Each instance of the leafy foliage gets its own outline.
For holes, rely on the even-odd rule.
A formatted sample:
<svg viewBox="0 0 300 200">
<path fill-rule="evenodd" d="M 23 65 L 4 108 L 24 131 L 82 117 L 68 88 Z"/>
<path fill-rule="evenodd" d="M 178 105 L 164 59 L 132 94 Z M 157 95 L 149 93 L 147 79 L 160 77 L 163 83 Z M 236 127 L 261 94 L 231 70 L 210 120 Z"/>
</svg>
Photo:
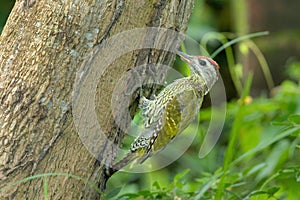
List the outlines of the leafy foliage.
<svg viewBox="0 0 300 200">
<path fill-rule="evenodd" d="M 231 101 L 227 106 L 227 115 L 225 127 L 223 135 L 225 136 L 232 131 L 233 125 L 235 124 L 237 135 L 236 141 L 231 152 L 232 161 L 231 159 L 226 172 L 217 159 L 211 164 L 219 168 L 211 172 L 203 171 L 194 176 L 191 176 L 192 171 L 182 168 L 180 172 L 175 175 L 171 182 L 161 185 L 161 181 L 148 179 L 151 187 L 148 189 L 139 191 L 138 188 L 127 190 L 129 185 L 124 185 L 119 196 L 115 193 L 114 198 L 110 195 L 110 199 L 214 199 L 221 189 L 219 199 L 294 199 L 300 196 L 299 186 L 300 187 L 300 119 L 299 111 L 300 109 L 300 87 L 295 83 L 290 81 L 286 81 L 273 91 L 274 95 L 270 98 L 263 97 L 252 99 L 248 96 L 246 101 L 238 100 Z M 202 120 L 208 120 L 211 109 L 207 109 L 201 112 Z M 222 146 L 229 146 L 225 143 L 221 142 L 216 148 L 219 155 L 223 150 Z M 194 161 L 191 165 L 199 165 L 204 160 L 199 160 L 195 153 Z M 166 172 L 160 172 L 165 176 L 171 176 Z M 220 185 L 223 176 L 224 178 L 224 186 Z M 182 166 L 176 166 L 177 170 Z M 191 166 L 191 168 L 197 168 L 197 166 Z M 123 175 L 115 175 L 119 178 Z M 229 142 L 233 138 L 228 138 Z"/>
</svg>

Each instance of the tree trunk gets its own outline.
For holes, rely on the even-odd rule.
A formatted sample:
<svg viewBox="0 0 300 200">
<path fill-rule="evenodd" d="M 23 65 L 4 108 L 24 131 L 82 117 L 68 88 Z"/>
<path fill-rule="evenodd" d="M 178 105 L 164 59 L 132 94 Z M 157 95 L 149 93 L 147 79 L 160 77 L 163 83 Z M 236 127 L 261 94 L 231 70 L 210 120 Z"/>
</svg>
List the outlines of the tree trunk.
<svg viewBox="0 0 300 200">
<path fill-rule="evenodd" d="M 113 161 L 118 153 L 116 149 L 121 143 L 126 131 L 117 124 L 111 108 L 111 100 L 119 79 L 129 68 L 146 63 L 159 63 L 170 64 L 174 57 L 162 51 L 154 51 L 147 49 L 131 49 L 125 54 L 109 63 L 111 52 L 115 53 L 119 49 L 126 48 L 128 40 L 133 44 L 135 38 L 130 37 L 115 44 L 107 42 L 109 38 L 123 31 L 135 28 L 156 27 L 166 28 L 181 32 L 185 32 L 193 4 L 193 0 L 151 1 L 136 0 L 128 1 L 123 0 L 89 1 L 22 0 L 16 2 L 0 39 L 0 146 L 0 199 L 42 199 L 45 194 L 44 184 L 48 184 L 48 199 L 96 199 L 99 194 L 83 181 L 58 174 L 44 178 L 38 178 L 16 184 L 20 180 L 30 176 L 46 173 L 63 173 L 70 174 L 86 179 L 99 186 L 101 190 L 105 190 L 105 183 L 109 177 L 105 173 L 105 166 L 109 166 Z M 111 64 L 96 80 L 95 100 L 83 99 L 78 95 L 86 85 L 88 66 L 99 66 L 94 69 L 102 69 L 104 64 Z M 78 116 L 76 112 L 84 111 L 94 100 L 96 116 L 104 134 L 96 135 L 88 116 L 82 115 Z M 183 38 L 169 42 L 163 41 L 165 46 L 175 48 Z M 162 34 L 157 34 L 150 42 L 161 43 Z M 145 37 L 141 36 L 137 42 L 145 44 L 148 38 L 146 32 Z M 95 136 L 97 144 L 93 147 L 87 146 L 93 141 Z M 131 116 L 135 111 L 135 103 L 130 108 Z M 77 125 L 83 121 L 87 121 L 87 126 Z M 131 83 L 127 82 L 123 89 L 129 87 Z M 129 103 L 134 102 L 136 95 L 131 98 Z M 88 137 L 87 141 L 81 141 L 84 136 Z M 131 121 L 129 116 L 125 123 Z M 121 110 L 118 116 L 123 116 Z M 102 51 L 104 46 L 107 51 Z"/>
</svg>

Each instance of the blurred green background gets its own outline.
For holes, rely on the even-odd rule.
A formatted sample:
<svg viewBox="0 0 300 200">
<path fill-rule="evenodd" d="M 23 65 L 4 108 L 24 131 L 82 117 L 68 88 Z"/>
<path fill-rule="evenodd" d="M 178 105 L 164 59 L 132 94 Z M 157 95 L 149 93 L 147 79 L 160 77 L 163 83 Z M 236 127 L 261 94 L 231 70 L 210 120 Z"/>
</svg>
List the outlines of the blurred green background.
<svg viewBox="0 0 300 200">
<path fill-rule="evenodd" d="M 246 40 L 233 45 L 232 57 L 229 50 L 223 51 L 214 58 L 221 66 L 220 70 L 226 89 L 228 103 L 226 105 L 227 110 L 225 123 L 221 137 L 212 151 L 205 158 L 199 159 L 198 152 L 208 127 L 212 110 L 209 106 L 209 99 L 206 99 L 204 107 L 200 113 L 200 129 L 192 145 L 181 158 L 166 168 L 150 173 L 141 174 L 117 173 L 108 181 L 107 199 L 276 199 L 299 199 L 300 193 L 300 127 L 300 91 L 299 87 L 300 73 L 300 19 L 299 15 L 300 1 L 296 0 L 263 0 L 196 0 L 195 5 L 188 29 L 187 34 L 199 43 L 203 44 L 204 39 L 211 38 L 205 48 L 209 53 L 213 53 L 218 47 L 222 46 L 222 42 L 215 37 L 215 32 L 229 41 L 252 32 L 269 31 L 268 35 Z M 9 0 L 1 0 L 0 15 L 0 31 L 2 29 L 8 14 L 14 2 Z M 174 65 L 179 71 L 182 67 L 182 62 L 178 61 Z M 192 125 L 187 130 L 194 130 L 196 126 Z"/>
</svg>

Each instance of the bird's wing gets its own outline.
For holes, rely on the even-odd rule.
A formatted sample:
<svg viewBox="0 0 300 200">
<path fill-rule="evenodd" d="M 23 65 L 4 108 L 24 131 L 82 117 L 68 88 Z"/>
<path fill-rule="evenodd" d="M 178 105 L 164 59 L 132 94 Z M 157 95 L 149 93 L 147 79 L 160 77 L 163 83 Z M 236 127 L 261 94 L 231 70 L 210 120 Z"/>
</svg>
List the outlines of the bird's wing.
<svg viewBox="0 0 300 200">
<path fill-rule="evenodd" d="M 181 119 L 181 114 L 180 105 L 176 97 L 175 97 L 167 103 L 166 107 L 160 122 L 159 121 L 156 128 L 155 134 L 152 135 L 150 141 L 150 146 L 152 142 L 152 146 L 151 152 L 160 150 L 168 144 L 177 134 L 179 130 L 179 126 Z"/>
<path fill-rule="evenodd" d="M 140 100 L 139 107 L 141 110 L 141 114 L 145 129 L 146 128 L 152 127 L 152 125 L 157 123 L 157 122 L 161 117 L 164 113 L 166 108 L 166 104 L 174 97 L 175 97 L 179 94 L 184 92 L 186 90 L 192 90 L 192 86 L 189 84 L 189 80 L 186 78 L 182 78 L 184 79 L 180 79 L 176 80 L 161 91 L 158 95 L 154 100 L 150 100 L 144 97 L 143 96 Z"/>
<path fill-rule="evenodd" d="M 203 97 L 201 96 L 199 97 L 194 90 L 185 90 L 185 91 L 179 94 L 178 94 L 177 98 L 180 105 L 181 114 L 182 118 L 180 124 L 180 128 L 179 130 L 180 132 L 184 130 L 196 117 L 199 112 L 203 99 Z"/>
</svg>

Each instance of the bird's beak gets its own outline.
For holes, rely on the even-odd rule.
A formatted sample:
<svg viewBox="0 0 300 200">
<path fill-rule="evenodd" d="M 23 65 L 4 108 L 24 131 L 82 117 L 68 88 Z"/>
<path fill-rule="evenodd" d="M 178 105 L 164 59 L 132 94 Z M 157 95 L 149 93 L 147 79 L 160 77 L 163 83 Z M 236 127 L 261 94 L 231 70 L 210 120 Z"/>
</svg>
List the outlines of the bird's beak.
<svg viewBox="0 0 300 200">
<path fill-rule="evenodd" d="M 176 54 L 180 56 L 182 60 L 189 64 L 191 63 L 191 56 L 188 55 L 182 52 L 176 50 Z"/>
</svg>

